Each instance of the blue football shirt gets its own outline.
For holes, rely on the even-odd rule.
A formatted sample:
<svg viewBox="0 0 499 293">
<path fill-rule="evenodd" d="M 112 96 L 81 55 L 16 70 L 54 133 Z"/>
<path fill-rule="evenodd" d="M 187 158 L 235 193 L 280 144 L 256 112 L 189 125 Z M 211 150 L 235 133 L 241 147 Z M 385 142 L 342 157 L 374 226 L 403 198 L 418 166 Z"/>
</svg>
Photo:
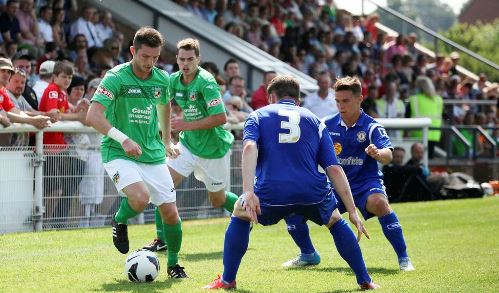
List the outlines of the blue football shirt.
<svg viewBox="0 0 499 293">
<path fill-rule="evenodd" d="M 351 189 L 356 190 L 362 189 L 367 181 L 375 179 L 382 179 L 383 175 L 378 166 L 378 162 L 374 159 L 365 153 L 365 148 L 372 143 L 379 149 L 393 147 L 384 127 L 378 123 L 371 117 L 362 111 L 358 121 L 349 129 L 341 119 L 340 114 L 324 118 L 324 122 L 327 127 L 333 143 L 336 155 L 347 176 Z"/>
<path fill-rule="evenodd" d="M 272 104 L 259 109 L 250 114 L 245 124 L 244 131 L 244 140 L 252 140 L 256 142 L 258 147 L 258 156 L 254 189 L 260 200 L 260 204 L 264 206 L 276 206 L 300 204 L 311 204 L 321 202 L 328 193 L 329 189 L 325 174 L 318 172 L 318 165 L 325 169 L 330 166 L 339 164 L 333 150 L 333 144 L 325 126 L 314 114 L 307 109 L 297 106 L 293 100 L 285 99 L 276 104 Z"/>
</svg>

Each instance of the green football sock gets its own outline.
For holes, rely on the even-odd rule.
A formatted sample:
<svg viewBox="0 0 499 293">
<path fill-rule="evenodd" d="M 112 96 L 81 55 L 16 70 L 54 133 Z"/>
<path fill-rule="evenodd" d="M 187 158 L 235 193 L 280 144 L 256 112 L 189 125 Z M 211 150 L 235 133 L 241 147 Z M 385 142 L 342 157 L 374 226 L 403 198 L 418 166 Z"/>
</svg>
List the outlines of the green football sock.
<svg viewBox="0 0 499 293">
<path fill-rule="evenodd" d="M 227 191 L 225 192 L 226 198 L 226 200 L 224 204 L 223 205 L 224 208 L 231 213 L 233 212 L 235 202 L 237 201 L 238 197 L 237 195 L 231 192 Z"/>
<path fill-rule="evenodd" d="M 129 205 L 128 201 L 128 197 L 127 199 L 126 197 L 121 200 L 120 207 L 117 212 L 115 216 L 115 221 L 118 223 L 123 224 L 127 224 L 128 219 L 132 218 L 138 215 L 140 213 L 133 210 L 133 208 Z"/>
<path fill-rule="evenodd" d="M 163 223 L 158 207 L 155 207 L 155 221 L 157 238 L 161 239 L 161 241 L 165 242 L 165 237 L 163 231 Z"/>
<path fill-rule="evenodd" d="M 180 250 L 182 241 L 182 223 L 180 217 L 175 225 L 170 225 L 166 223 L 163 223 L 163 231 L 166 242 L 168 248 L 167 257 L 167 266 L 170 267 L 176 265 L 178 262 L 178 254 Z"/>
</svg>

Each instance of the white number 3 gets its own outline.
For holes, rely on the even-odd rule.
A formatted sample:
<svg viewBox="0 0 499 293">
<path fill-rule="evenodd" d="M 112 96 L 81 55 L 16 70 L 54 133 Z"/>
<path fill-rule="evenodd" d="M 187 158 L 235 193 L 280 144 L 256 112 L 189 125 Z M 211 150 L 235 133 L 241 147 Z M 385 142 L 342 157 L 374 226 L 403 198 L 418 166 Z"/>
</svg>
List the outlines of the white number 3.
<svg viewBox="0 0 499 293">
<path fill-rule="evenodd" d="M 279 116 L 284 116 L 288 118 L 288 121 L 281 121 L 281 129 L 285 129 L 289 130 L 289 133 L 279 133 L 279 143 L 296 143 L 300 139 L 301 131 L 299 125 L 300 121 L 300 117 L 299 113 L 295 111 L 285 110 L 282 109 L 278 111 Z"/>
</svg>

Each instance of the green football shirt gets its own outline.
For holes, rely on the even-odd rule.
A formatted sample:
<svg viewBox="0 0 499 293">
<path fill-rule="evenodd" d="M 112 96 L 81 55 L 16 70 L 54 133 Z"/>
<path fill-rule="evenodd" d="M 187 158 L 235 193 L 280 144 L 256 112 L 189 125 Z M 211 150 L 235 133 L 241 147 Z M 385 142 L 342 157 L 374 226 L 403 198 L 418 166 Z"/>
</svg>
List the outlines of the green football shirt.
<svg viewBox="0 0 499 293">
<path fill-rule="evenodd" d="M 165 162 L 165 148 L 159 133 L 158 117 L 156 104 L 167 104 L 170 100 L 168 92 L 169 88 L 169 77 L 167 73 L 153 66 L 152 72 L 148 79 L 144 80 L 139 79 L 132 71 L 132 66 L 129 62 L 117 66 L 107 72 L 91 100 L 97 102 L 106 107 L 105 116 L 111 125 L 124 133 L 141 147 L 142 155 L 137 159 L 127 156 L 120 144 L 107 136 L 102 138 L 101 150 L 103 162 L 108 162 L 115 159 L 125 159 L 148 164 L 159 164 Z"/>
<path fill-rule="evenodd" d="M 174 72 L 170 77 L 170 94 L 181 108 L 183 112 L 184 121 L 197 121 L 212 115 L 225 113 L 225 108 L 218 85 L 214 77 L 207 71 L 199 66 L 195 77 L 190 83 L 186 85 L 181 81 L 182 71 Z M 180 142 L 192 153 L 200 157 L 210 159 L 223 157 L 229 150 L 233 142 L 234 138 L 232 134 L 224 129 L 222 125 L 210 129 L 200 130 L 182 131 L 180 134 Z"/>
</svg>

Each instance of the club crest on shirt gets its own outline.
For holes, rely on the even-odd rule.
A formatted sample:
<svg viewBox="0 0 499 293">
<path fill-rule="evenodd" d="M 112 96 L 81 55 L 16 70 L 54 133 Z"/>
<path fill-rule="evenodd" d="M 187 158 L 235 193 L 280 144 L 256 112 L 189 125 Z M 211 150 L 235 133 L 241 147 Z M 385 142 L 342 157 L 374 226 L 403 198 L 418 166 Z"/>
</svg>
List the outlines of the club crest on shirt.
<svg viewBox="0 0 499 293">
<path fill-rule="evenodd" d="M 58 92 L 56 91 L 50 91 L 48 95 L 49 98 L 52 99 L 57 99 L 58 97 Z"/>
<path fill-rule="evenodd" d="M 336 142 L 335 144 L 334 142 L 334 149 L 337 156 L 342 152 L 342 145 L 340 143 Z"/>
<path fill-rule="evenodd" d="M 357 133 L 357 141 L 362 143 L 363 142 L 366 140 L 366 133 L 363 131 L 361 131 Z"/>
<path fill-rule="evenodd" d="M 190 94 L 189 92 L 189 100 L 194 101 L 195 101 L 197 97 L 196 98 L 196 94 L 195 92 L 191 92 Z"/>
<path fill-rule="evenodd" d="M 115 185 L 117 185 L 120 179 L 120 176 L 118 171 L 113 175 L 112 179 Z"/>
<path fill-rule="evenodd" d="M 162 89 L 160 88 L 154 88 L 153 92 L 154 96 L 156 99 L 160 98 L 162 93 Z"/>
</svg>

